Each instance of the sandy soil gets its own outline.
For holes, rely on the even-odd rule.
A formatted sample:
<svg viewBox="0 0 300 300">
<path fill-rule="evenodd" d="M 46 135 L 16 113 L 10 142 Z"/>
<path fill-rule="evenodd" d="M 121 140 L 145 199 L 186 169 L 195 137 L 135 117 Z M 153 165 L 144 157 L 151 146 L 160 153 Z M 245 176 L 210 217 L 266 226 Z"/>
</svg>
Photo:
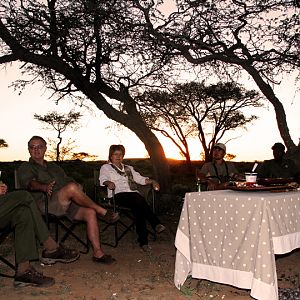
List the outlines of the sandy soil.
<svg viewBox="0 0 300 300">
<path fill-rule="evenodd" d="M 57 264 L 50 266 L 41 266 L 37 261 L 33 264 L 45 274 L 55 277 L 56 284 L 49 288 L 37 288 L 29 287 L 15 289 L 11 278 L 0 277 L 0 299 L 20 300 L 35 299 L 51 299 L 106 300 L 122 299 L 130 300 L 147 299 L 151 300 L 178 299 L 222 299 L 247 300 L 252 299 L 249 295 L 249 291 L 236 288 L 203 280 L 189 279 L 186 282 L 182 291 L 177 290 L 173 283 L 175 256 L 174 240 L 178 218 L 173 216 L 164 217 L 164 222 L 168 227 L 167 231 L 158 236 L 157 240 L 151 242 L 153 250 L 150 254 L 141 251 L 136 243 L 135 233 L 130 233 L 122 240 L 117 248 L 103 246 L 106 252 L 113 255 L 117 260 L 115 264 L 108 266 L 96 264 L 91 261 L 91 251 L 87 254 L 81 256 L 79 260 L 70 264 Z M 280 288 L 290 288 L 294 289 L 299 286 L 300 256 L 300 251 L 294 251 L 293 253 L 277 258 L 277 265 L 278 283 Z M 9 253 L 13 250 L 12 236 L 6 243 L 0 247 L 1 253 Z M 112 233 L 108 232 L 102 235 L 102 240 L 107 240 Z M 71 241 L 66 241 L 66 245 L 76 247 L 78 246 Z M 1 262 L 0 271 L 7 271 Z"/>
</svg>

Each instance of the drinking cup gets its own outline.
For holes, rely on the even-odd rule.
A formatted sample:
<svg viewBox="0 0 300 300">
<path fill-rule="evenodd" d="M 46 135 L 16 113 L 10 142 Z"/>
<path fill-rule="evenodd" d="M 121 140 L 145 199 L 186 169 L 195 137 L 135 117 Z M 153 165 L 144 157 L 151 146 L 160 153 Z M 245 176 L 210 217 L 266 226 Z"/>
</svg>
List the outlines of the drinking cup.
<svg viewBox="0 0 300 300">
<path fill-rule="evenodd" d="M 257 178 L 257 173 L 248 172 L 250 173 L 245 173 L 246 185 L 247 186 L 252 186 L 256 184 Z"/>
</svg>

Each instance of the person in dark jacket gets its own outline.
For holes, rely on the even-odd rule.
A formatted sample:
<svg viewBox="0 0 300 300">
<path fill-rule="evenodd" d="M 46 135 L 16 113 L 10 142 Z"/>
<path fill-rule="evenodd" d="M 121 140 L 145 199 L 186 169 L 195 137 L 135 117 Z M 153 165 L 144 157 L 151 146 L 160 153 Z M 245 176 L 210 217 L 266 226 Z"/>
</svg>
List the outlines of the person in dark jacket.
<svg viewBox="0 0 300 300">
<path fill-rule="evenodd" d="M 291 180 L 300 181 L 300 171 L 299 169 L 293 160 L 285 158 L 285 146 L 281 143 L 276 143 L 272 146 L 273 154 L 273 159 L 269 160 L 265 160 L 258 168 L 257 172 L 259 178 L 290 178 Z"/>
</svg>

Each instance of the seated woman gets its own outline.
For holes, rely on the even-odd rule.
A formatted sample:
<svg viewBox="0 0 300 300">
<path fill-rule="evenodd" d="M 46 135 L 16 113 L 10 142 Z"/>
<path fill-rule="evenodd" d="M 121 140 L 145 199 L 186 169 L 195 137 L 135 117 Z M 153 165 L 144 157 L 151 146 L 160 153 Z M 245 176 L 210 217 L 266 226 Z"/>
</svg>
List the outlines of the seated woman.
<svg viewBox="0 0 300 300">
<path fill-rule="evenodd" d="M 159 185 L 155 180 L 144 177 L 134 170 L 133 166 L 124 165 L 123 160 L 125 153 L 125 149 L 123 145 L 111 145 L 109 151 L 109 162 L 101 167 L 99 177 L 100 185 L 108 187 L 108 197 L 112 197 L 112 191 L 114 191 L 116 204 L 118 204 L 131 209 L 133 215 L 136 220 L 136 230 L 140 247 L 145 251 L 147 251 L 151 248 L 148 245 L 148 231 L 146 227 L 146 219 L 154 229 L 158 234 L 165 230 L 165 226 L 161 224 L 161 223 L 157 216 L 154 214 L 146 201 L 137 190 L 137 184 L 144 185 L 152 185 L 155 190 L 159 190 Z"/>
</svg>

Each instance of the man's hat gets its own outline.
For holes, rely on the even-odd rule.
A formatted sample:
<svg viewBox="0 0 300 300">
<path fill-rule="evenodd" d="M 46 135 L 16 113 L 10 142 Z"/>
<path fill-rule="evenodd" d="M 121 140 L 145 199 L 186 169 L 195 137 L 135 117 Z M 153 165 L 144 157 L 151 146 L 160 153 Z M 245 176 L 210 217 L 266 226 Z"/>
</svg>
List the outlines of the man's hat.
<svg viewBox="0 0 300 300">
<path fill-rule="evenodd" d="M 271 149 L 273 150 L 276 149 L 280 150 L 284 152 L 285 150 L 285 146 L 281 143 L 275 143 L 272 147 Z"/>
<path fill-rule="evenodd" d="M 225 144 L 221 143 L 217 143 L 212 147 L 215 148 L 219 148 L 222 149 L 226 154 L 226 148 Z"/>
</svg>

